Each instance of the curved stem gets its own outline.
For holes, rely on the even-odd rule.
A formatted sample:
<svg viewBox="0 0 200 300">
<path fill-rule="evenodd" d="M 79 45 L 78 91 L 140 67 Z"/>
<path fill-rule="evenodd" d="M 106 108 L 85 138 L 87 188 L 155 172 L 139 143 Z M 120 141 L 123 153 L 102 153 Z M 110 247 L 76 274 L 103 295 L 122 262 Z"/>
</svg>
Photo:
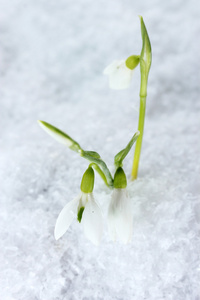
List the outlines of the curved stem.
<svg viewBox="0 0 200 300">
<path fill-rule="evenodd" d="M 102 170 L 100 169 L 102 173 L 103 173 L 106 178 L 106 179 L 108 186 L 112 187 L 113 185 L 113 179 L 111 174 L 106 164 L 100 157 L 96 157 L 91 155 L 89 155 L 87 151 L 81 150 L 80 152 L 80 156 L 81 156 L 90 161 L 92 162 L 90 163 L 95 163 L 96 165 L 101 167 L 102 169 Z"/>
<path fill-rule="evenodd" d="M 105 162 L 100 159 L 98 159 L 98 164 L 102 167 L 103 171 L 104 175 L 105 174 L 108 185 L 108 186 L 112 187 L 113 185 L 113 179 L 111 174 Z"/>
<path fill-rule="evenodd" d="M 110 187 L 112 187 L 108 184 L 107 179 L 104 173 L 99 166 L 95 163 L 91 163 L 89 166 L 94 168 L 103 180 L 106 185 L 106 186 Z"/>
</svg>

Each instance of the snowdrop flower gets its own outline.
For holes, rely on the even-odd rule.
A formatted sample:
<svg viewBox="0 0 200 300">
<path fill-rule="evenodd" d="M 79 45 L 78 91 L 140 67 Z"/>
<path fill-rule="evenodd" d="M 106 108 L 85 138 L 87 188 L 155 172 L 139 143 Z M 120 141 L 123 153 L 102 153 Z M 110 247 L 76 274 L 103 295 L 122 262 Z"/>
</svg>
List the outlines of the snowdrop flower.
<svg viewBox="0 0 200 300">
<path fill-rule="evenodd" d="M 89 167 L 84 174 L 82 179 L 81 186 L 81 191 L 79 195 L 75 199 L 71 201 L 63 208 L 58 217 L 56 222 L 54 234 L 56 240 L 58 240 L 67 230 L 71 224 L 73 220 L 77 217 L 78 221 L 82 223 L 84 232 L 87 238 L 96 245 L 99 244 L 102 236 L 103 228 L 103 221 L 101 211 L 99 207 L 95 201 L 92 193 L 94 184 L 94 173 L 93 168 Z"/>
<path fill-rule="evenodd" d="M 117 60 L 112 63 L 108 66 L 105 69 L 103 73 L 109 76 L 109 85 L 111 89 L 125 89 L 129 87 L 133 75 L 133 71 L 136 66 L 138 65 L 139 61 L 139 56 L 133 55 L 134 56 L 130 56 L 127 60 Z"/>
<path fill-rule="evenodd" d="M 125 244 L 131 240 L 132 232 L 132 221 L 133 223 L 132 213 L 131 202 L 128 195 L 126 188 L 127 185 L 126 176 L 122 168 L 120 166 L 116 172 L 114 178 L 114 189 L 108 211 L 108 229 L 112 240 L 116 242 L 117 236 L 121 242 Z"/>
</svg>

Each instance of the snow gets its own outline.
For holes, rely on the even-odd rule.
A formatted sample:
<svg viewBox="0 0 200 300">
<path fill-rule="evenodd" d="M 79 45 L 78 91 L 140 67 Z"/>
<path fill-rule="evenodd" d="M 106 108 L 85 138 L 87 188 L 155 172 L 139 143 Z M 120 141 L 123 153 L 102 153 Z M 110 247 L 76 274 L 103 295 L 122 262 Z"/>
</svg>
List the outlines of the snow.
<svg viewBox="0 0 200 300">
<path fill-rule="evenodd" d="M 200 103 L 199 99 L 200 61 L 199 49 L 200 5 L 197 0 L 139 1 L 124 0 L 96 1 L 11 0 L 7 1 L 0 0 L 0 129 L 0 172 L 1 188 L 0 205 L 0 300 L 7 300 L 143 300 L 200 300 L 200 294 L 200 245 L 199 241 L 200 227 L 200 162 L 199 121 Z M 134 73 L 131 88 L 123 91 L 110 90 L 107 78 L 102 73 L 105 67 L 113 61 L 126 58 L 132 54 L 139 54 L 141 47 L 140 24 L 138 15 L 142 15 L 148 30 L 153 50 L 153 61 L 149 79 L 144 139 L 138 180 L 128 184 L 134 214 L 132 243 L 126 245 L 111 242 L 107 233 L 106 216 L 111 193 L 96 174 L 94 196 L 101 206 L 105 218 L 104 235 L 100 247 L 93 246 L 84 236 L 80 225 L 74 222 L 64 236 L 56 242 L 53 235 L 56 218 L 64 205 L 78 194 L 82 175 L 88 165 L 85 160 L 52 139 L 38 125 L 36 120 L 41 119 L 58 127 L 77 140 L 84 149 L 99 152 L 113 172 L 113 158 L 127 143 L 137 129 L 139 94 L 139 68 Z M 125 160 L 124 169 L 130 178 L 133 150 Z"/>
</svg>

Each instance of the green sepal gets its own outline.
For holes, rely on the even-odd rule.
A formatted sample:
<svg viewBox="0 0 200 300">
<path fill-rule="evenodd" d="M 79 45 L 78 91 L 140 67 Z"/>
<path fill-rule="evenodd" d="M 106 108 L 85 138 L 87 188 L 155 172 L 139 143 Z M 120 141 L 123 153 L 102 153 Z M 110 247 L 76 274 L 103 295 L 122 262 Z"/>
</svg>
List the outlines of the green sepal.
<svg viewBox="0 0 200 300">
<path fill-rule="evenodd" d="M 138 65 L 140 61 L 140 56 L 138 55 L 132 55 L 126 59 L 125 63 L 127 67 L 128 68 L 132 70 L 136 68 Z"/>
<path fill-rule="evenodd" d="M 140 56 L 140 62 L 141 74 L 143 74 L 147 77 L 151 66 L 152 58 L 151 44 L 150 41 L 147 31 L 147 30 L 142 17 L 140 15 L 141 26 L 142 44 L 142 48 Z"/>
<path fill-rule="evenodd" d="M 43 129 L 45 131 L 51 136 L 59 142 L 65 145 L 71 149 L 72 150 L 76 152 L 78 152 L 82 149 L 79 144 L 68 135 L 59 129 L 48 123 L 44 121 L 38 120 L 38 123 Z"/>
<path fill-rule="evenodd" d="M 133 145 L 137 139 L 140 134 L 140 133 L 138 130 L 133 136 L 132 138 L 125 148 L 115 155 L 114 162 L 115 166 L 118 167 L 122 167 L 123 165 L 123 161 L 124 159 L 127 155 L 131 149 Z"/>
<path fill-rule="evenodd" d="M 121 189 L 126 188 L 127 184 L 127 181 L 126 176 L 122 168 L 120 167 L 118 167 L 115 173 L 114 178 L 114 188 L 119 189 Z"/>
<path fill-rule="evenodd" d="M 85 208 L 86 207 L 80 207 L 80 208 L 77 214 L 77 219 L 79 223 L 81 222 L 83 213 Z"/>
<path fill-rule="evenodd" d="M 85 193 L 92 193 L 94 185 L 94 169 L 93 171 L 92 167 L 88 167 L 88 168 L 83 175 L 80 188 L 81 188 L 81 191 Z"/>
</svg>

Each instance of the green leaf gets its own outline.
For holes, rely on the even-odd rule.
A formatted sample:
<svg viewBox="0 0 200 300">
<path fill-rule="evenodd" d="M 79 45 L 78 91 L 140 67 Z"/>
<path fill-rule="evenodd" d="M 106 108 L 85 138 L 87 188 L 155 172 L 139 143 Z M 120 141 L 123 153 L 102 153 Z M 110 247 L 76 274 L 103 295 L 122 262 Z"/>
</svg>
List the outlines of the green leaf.
<svg viewBox="0 0 200 300">
<path fill-rule="evenodd" d="M 56 140 L 61 143 L 65 145 L 71 149 L 72 150 L 78 152 L 80 152 L 82 149 L 79 144 L 68 135 L 59 129 L 48 123 L 44 121 L 38 120 L 38 123 L 44 131 L 45 131 Z"/>
<path fill-rule="evenodd" d="M 140 133 L 141 132 L 137 131 L 132 138 L 125 148 L 115 155 L 114 162 L 116 167 L 122 167 L 124 158 L 125 158 L 131 149 L 133 145 L 137 139 L 140 134 Z"/>
<path fill-rule="evenodd" d="M 149 71 L 151 66 L 152 58 L 151 44 L 150 41 L 147 31 L 147 30 L 142 17 L 140 15 L 141 27 L 141 31 L 142 39 L 143 45 L 142 43 L 142 48 L 140 56 L 140 61 L 141 73 L 144 74 L 146 75 L 144 76 L 148 76 Z"/>
</svg>

